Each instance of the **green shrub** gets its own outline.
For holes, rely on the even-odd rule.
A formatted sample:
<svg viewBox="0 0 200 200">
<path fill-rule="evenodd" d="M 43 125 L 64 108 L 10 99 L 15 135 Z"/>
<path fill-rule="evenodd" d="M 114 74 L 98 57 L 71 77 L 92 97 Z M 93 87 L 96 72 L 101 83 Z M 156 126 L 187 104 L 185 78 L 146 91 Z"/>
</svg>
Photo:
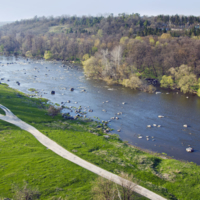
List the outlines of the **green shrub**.
<svg viewBox="0 0 200 200">
<path fill-rule="evenodd" d="M 174 85 L 174 80 L 173 82 L 172 76 L 168 76 L 164 75 L 162 78 L 161 82 L 160 80 L 161 87 L 167 88 L 171 88 L 172 89 Z"/>
</svg>

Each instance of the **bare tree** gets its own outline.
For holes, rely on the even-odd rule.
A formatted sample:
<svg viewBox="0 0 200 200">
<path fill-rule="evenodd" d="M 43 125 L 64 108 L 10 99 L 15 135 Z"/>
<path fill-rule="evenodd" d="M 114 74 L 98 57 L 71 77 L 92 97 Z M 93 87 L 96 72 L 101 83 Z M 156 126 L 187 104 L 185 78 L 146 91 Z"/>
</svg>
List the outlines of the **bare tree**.
<svg viewBox="0 0 200 200">
<path fill-rule="evenodd" d="M 121 173 L 121 177 L 124 179 L 131 181 L 127 184 L 128 183 L 124 181 L 126 180 L 122 181 L 124 180 L 121 181 L 121 186 L 119 191 L 121 191 L 121 199 L 119 200 L 130 200 L 134 199 L 135 193 L 133 190 L 134 186 L 132 183 L 133 177 L 132 173 L 131 175 L 129 175 L 125 173 Z"/>
<path fill-rule="evenodd" d="M 116 193 L 116 189 L 115 184 L 111 181 L 101 177 L 98 177 L 96 181 L 92 184 L 94 185 L 92 189 L 93 199 L 98 200 L 112 200 L 117 199 L 114 197 L 117 197 Z"/>
<path fill-rule="evenodd" d="M 106 69 L 106 72 L 110 71 L 109 70 L 109 63 L 108 56 L 109 54 L 108 49 L 104 50 L 103 49 L 101 50 L 102 56 L 102 62 Z"/>
<path fill-rule="evenodd" d="M 111 60 L 112 60 L 114 65 L 116 66 L 118 71 L 119 71 L 120 63 L 121 65 L 122 55 L 122 48 L 119 44 L 119 46 L 116 46 L 111 52 Z"/>
</svg>

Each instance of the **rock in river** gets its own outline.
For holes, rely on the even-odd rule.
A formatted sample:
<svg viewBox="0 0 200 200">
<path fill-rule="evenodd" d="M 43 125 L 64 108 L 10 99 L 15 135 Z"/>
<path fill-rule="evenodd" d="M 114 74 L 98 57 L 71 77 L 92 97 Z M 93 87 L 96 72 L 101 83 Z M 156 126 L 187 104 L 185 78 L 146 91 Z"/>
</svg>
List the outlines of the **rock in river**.
<svg viewBox="0 0 200 200">
<path fill-rule="evenodd" d="M 193 148 L 189 147 L 185 149 L 187 150 L 186 151 L 190 153 L 194 151 Z"/>
</svg>

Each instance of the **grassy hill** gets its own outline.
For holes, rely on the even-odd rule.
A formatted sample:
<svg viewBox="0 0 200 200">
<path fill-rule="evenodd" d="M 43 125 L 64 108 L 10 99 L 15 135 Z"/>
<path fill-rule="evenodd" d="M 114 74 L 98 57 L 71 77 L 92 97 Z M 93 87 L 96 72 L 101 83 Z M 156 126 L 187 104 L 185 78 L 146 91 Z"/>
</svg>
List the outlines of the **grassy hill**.
<svg viewBox="0 0 200 200">
<path fill-rule="evenodd" d="M 165 159 L 155 155 L 144 152 L 119 140 L 116 135 L 110 135 L 109 139 L 103 137 L 102 129 L 96 129 L 98 122 L 87 122 L 81 119 L 77 120 L 64 120 L 60 115 L 53 118 L 47 115 L 46 104 L 44 99 L 36 99 L 30 98 L 23 94 L 6 86 L 1 84 L 0 87 L 1 93 L 0 98 L 0 102 L 7 107 L 16 115 L 21 119 L 35 127 L 47 136 L 71 152 L 88 161 L 113 173 L 120 174 L 120 172 L 125 172 L 134 176 L 133 180 L 143 186 L 170 199 L 184 199 L 197 200 L 200 194 L 200 167 L 193 163 L 186 163 L 170 159 Z M 93 199 L 91 189 L 93 186 L 93 181 L 97 179 L 97 175 L 90 172 L 60 157 L 40 144 L 32 135 L 16 127 L 1 120 L 0 127 L 0 196 L 5 197 L 12 198 L 15 192 L 13 188 L 20 188 L 26 181 L 31 188 L 37 188 L 40 192 L 40 199 L 51 199 L 60 197 L 70 199 Z M 140 199 L 145 199 L 142 197 L 136 197 Z M 98 134 L 91 134 L 94 132 Z"/>
</svg>

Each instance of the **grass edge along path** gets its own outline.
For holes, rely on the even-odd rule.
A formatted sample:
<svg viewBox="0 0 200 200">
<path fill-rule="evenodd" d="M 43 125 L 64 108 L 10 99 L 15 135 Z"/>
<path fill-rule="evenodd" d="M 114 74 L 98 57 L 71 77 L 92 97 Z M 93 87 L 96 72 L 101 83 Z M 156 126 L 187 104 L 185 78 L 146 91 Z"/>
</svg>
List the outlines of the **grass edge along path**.
<svg viewBox="0 0 200 200">
<path fill-rule="evenodd" d="M 37 129 L 21 120 L 12 113 L 9 109 L 4 106 L 0 104 L 0 108 L 3 109 L 6 114 L 6 116 L 0 115 L 0 119 L 15 125 L 21 128 L 22 129 L 27 131 L 33 135 L 38 141 L 49 149 L 50 149 L 57 154 L 66 159 L 96 174 L 116 183 L 119 185 L 124 186 L 132 186 L 129 188 L 135 192 L 150 199 L 155 200 L 166 200 L 166 199 L 145 188 L 127 180 L 122 178 L 119 176 L 107 171 L 88 162 L 82 159 L 68 151 L 46 136 L 39 131 Z"/>
<path fill-rule="evenodd" d="M 82 158 L 104 169 L 114 173 L 119 174 L 115 169 L 117 169 L 122 172 L 128 173 L 134 175 L 134 181 L 147 188 L 170 199 L 197 200 L 200 195 L 200 183 L 199 185 L 200 170 L 199 166 L 193 163 L 186 162 L 182 162 L 172 159 L 161 159 L 158 155 L 146 153 L 132 146 L 127 145 L 119 140 L 115 139 L 114 135 L 110 135 L 110 139 L 104 139 L 102 132 L 97 132 L 100 136 L 94 135 L 90 132 L 90 124 L 95 122 L 88 123 L 84 123 L 80 120 L 64 120 L 59 116 L 52 118 L 46 114 L 47 112 L 44 108 L 42 103 L 43 99 L 28 98 L 25 94 L 1 84 L 0 87 L 1 94 L 0 95 L 0 103 L 12 109 L 13 112 L 21 119 L 29 124 L 31 124 L 61 146 Z M 10 128 L 14 126 L 10 124 Z M 78 152 L 72 151 L 74 150 L 78 150 Z M 83 199 L 79 197 L 78 199 Z"/>
</svg>

